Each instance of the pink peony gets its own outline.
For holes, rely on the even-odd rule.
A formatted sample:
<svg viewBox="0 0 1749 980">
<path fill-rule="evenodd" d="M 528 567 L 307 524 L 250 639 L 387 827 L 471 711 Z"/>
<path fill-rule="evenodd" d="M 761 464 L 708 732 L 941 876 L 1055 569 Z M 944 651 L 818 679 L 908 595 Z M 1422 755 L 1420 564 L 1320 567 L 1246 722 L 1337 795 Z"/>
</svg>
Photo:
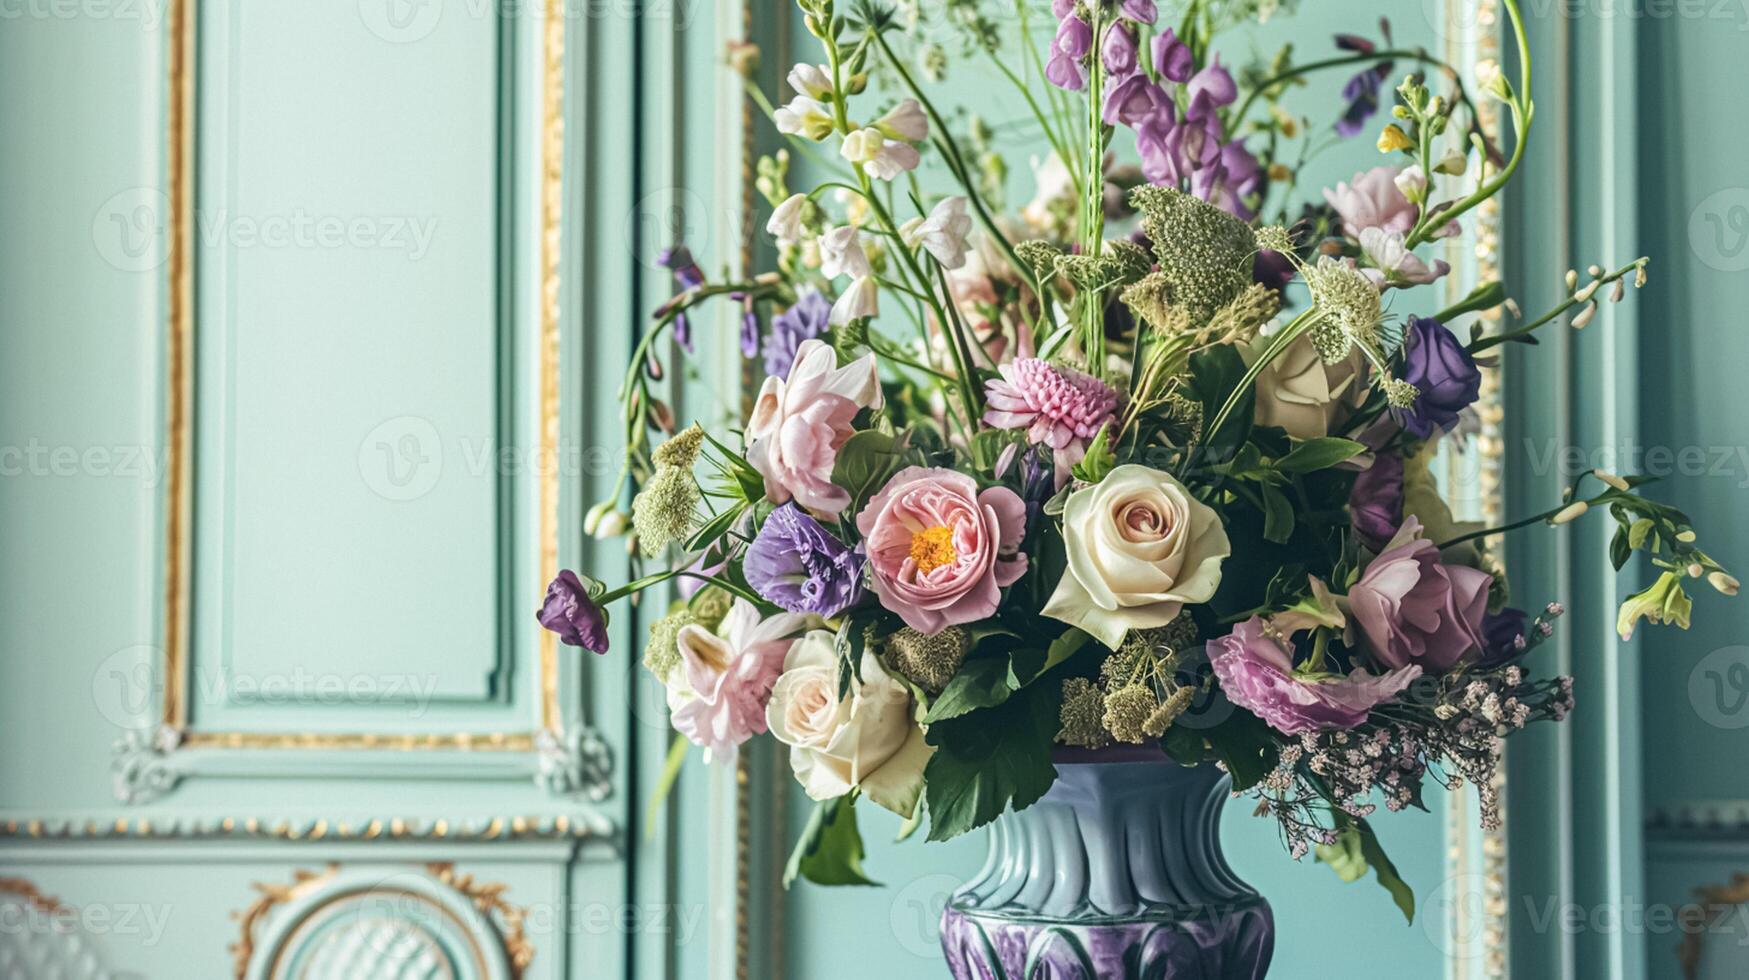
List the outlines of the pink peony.
<svg viewBox="0 0 1749 980">
<path fill-rule="evenodd" d="M 1017 551 L 1025 531 L 1025 505 L 1014 491 L 999 486 L 979 491 L 974 478 L 952 470 L 909 467 L 897 473 L 855 518 L 867 545 L 869 583 L 885 607 L 901 616 L 909 627 L 931 635 L 949 626 L 988 618 L 998 606 L 1000 588 L 1010 585 L 1026 571 L 1027 557 Z"/>
<path fill-rule="evenodd" d="M 850 494 L 830 481 L 838 450 L 853 433 L 852 422 L 860 409 L 881 407 L 882 397 L 872 353 L 839 369 L 832 347 L 814 338 L 799 345 L 793 365 L 786 379 L 768 376 L 760 392 L 747 426 L 747 459 L 765 478 L 767 498 L 777 505 L 793 498 L 806 508 L 825 514 L 844 510 L 850 503 Z"/>
<path fill-rule="evenodd" d="M 1373 228 L 1404 235 L 1413 229 L 1419 213 L 1418 207 L 1406 198 L 1395 182 L 1401 168 L 1389 166 L 1380 166 L 1355 175 L 1351 183 L 1339 182 L 1334 189 L 1326 188 L 1323 192 L 1326 201 L 1335 209 L 1342 220 L 1344 233 L 1349 237 L 1358 240 L 1362 231 Z"/>
<path fill-rule="evenodd" d="M 1411 515 L 1348 592 L 1352 621 L 1359 626 L 1360 645 L 1381 667 L 1400 668 L 1413 664 L 1432 672 L 1444 672 L 1482 647 L 1482 628 L 1492 576 L 1469 567 L 1443 564 L 1437 546 L 1421 537 L 1421 524 Z"/>
<path fill-rule="evenodd" d="M 684 627 L 676 638 L 681 660 L 670 677 L 668 698 L 673 728 L 720 759 L 733 757 L 740 743 L 767 730 L 766 706 L 795 634 L 807 623 L 804 616 L 785 613 L 761 621 L 756 607 L 738 598 L 716 633 L 695 624 Z"/>
<path fill-rule="evenodd" d="M 1069 469 L 1084 457 L 1087 444 L 1113 416 L 1118 400 L 1117 392 L 1097 378 L 1035 358 L 1022 358 L 998 367 L 1002 378 L 986 381 L 987 410 L 982 421 L 998 429 L 1027 429 L 1027 440 L 1036 445 L 1048 445 L 1053 451 L 1062 485 Z"/>
<path fill-rule="evenodd" d="M 1421 674 L 1421 667 L 1410 665 L 1378 677 L 1358 668 L 1346 677 L 1310 678 L 1295 675 L 1290 649 L 1284 641 L 1269 636 L 1271 627 L 1257 616 L 1236 625 L 1232 633 L 1209 644 L 1210 663 L 1228 700 L 1252 712 L 1283 734 L 1294 735 L 1320 730 L 1350 730 L 1365 721 L 1373 707 L 1391 700 Z"/>
</svg>

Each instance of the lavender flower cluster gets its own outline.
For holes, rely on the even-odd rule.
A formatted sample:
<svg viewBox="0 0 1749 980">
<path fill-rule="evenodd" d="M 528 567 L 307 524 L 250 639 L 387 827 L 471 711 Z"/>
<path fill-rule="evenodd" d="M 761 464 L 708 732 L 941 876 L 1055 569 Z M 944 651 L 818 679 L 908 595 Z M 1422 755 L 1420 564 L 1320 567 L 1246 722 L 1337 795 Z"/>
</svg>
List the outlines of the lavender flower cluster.
<svg viewBox="0 0 1749 980">
<path fill-rule="evenodd" d="M 1248 220 L 1255 215 L 1243 202 L 1262 184 L 1261 165 L 1240 139 L 1229 139 L 1221 110 L 1237 101 L 1238 90 L 1232 75 L 1216 61 L 1199 67 L 1193 51 L 1169 28 L 1153 36 L 1150 47 L 1151 70 L 1140 63 L 1139 26 L 1153 24 L 1159 15 L 1153 0 L 1124 0 L 1111 11 L 1109 0 L 1053 0 L 1053 10 L 1060 21 L 1045 73 L 1052 84 L 1077 92 L 1087 87 L 1093 50 L 1097 47 L 1105 78 L 1102 114 L 1104 123 L 1133 130 L 1144 177 L 1152 184 L 1185 190 Z M 1095 23 L 1103 36 L 1094 37 Z"/>
</svg>

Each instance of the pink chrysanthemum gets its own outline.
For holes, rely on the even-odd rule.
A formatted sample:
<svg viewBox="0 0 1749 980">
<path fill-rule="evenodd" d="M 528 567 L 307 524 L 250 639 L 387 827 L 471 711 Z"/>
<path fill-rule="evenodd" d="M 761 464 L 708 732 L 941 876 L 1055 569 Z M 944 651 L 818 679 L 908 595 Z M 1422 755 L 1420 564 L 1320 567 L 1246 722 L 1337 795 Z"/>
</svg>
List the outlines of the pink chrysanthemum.
<svg viewBox="0 0 1749 980">
<path fill-rule="evenodd" d="M 1084 456 L 1087 443 L 1112 418 L 1118 402 L 1117 392 L 1095 377 L 1067 368 L 1054 366 L 1039 358 L 1023 358 L 998 366 L 1002 377 L 986 382 L 987 410 L 982 421 L 998 429 L 1027 429 L 1028 441 L 1036 445 L 1047 445 L 1053 450 L 1059 472 L 1064 473 Z"/>
</svg>

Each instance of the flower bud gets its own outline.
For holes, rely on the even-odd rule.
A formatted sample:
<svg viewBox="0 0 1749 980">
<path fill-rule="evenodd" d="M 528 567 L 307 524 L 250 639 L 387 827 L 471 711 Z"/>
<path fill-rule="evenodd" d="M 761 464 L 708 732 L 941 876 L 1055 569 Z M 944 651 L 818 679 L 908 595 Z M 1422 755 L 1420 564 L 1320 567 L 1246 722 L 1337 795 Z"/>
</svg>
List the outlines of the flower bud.
<svg viewBox="0 0 1749 980">
<path fill-rule="evenodd" d="M 593 533 L 595 539 L 605 541 L 624 534 L 628 525 L 627 515 L 616 508 L 605 513 Z"/>
<path fill-rule="evenodd" d="M 1729 596 L 1734 596 L 1738 594 L 1741 583 L 1732 575 L 1721 570 L 1710 573 L 1707 577 L 1709 584 L 1722 594 Z"/>
<path fill-rule="evenodd" d="M 590 507 L 586 513 L 584 521 L 584 529 L 585 533 L 592 536 L 596 535 L 599 526 L 605 514 L 614 509 L 614 502 L 605 500 Z"/>
<path fill-rule="evenodd" d="M 1682 543 L 1693 543 L 1697 538 L 1696 532 L 1691 529 L 1686 529 L 1679 531 L 1676 535 L 1676 540 Z"/>
<path fill-rule="evenodd" d="M 1569 504 L 1556 513 L 1550 520 L 1551 525 L 1560 525 L 1568 523 L 1585 514 L 1589 508 L 1589 502 L 1581 500 Z"/>
<path fill-rule="evenodd" d="M 1619 476 L 1599 468 L 1592 471 L 1593 476 L 1616 490 L 1627 492 L 1630 488 L 1629 484 Z"/>
<path fill-rule="evenodd" d="M 1686 569 L 1688 575 L 1692 578 L 1699 578 L 1704 572 L 1703 566 L 1697 562 L 1691 562 Z"/>
<path fill-rule="evenodd" d="M 1583 329 L 1594 317 L 1597 311 L 1598 307 L 1595 302 L 1591 302 L 1586 305 L 1585 309 L 1573 317 L 1571 325 L 1574 329 Z"/>
</svg>

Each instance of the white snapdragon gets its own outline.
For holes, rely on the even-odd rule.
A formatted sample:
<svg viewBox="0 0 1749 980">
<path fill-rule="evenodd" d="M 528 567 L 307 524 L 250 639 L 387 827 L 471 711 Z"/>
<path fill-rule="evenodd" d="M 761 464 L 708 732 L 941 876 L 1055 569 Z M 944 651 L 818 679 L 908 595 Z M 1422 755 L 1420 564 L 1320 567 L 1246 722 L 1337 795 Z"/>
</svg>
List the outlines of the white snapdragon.
<svg viewBox="0 0 1749 980">
<path fill-rule="evenodd" d="M 921 246 L 937 259 L 943 268 L 956 271 L 966 264 L 966 257 L 970 247 L 967 240 L 973 223 L 967 212 L 967 199 L 962 196 L 951 196 L 939 202 L 926 218 L 913 218 L 900 228 L 901 238 L 906 245 L 913 248 Z"/>
<path fill-rule="evenodd" d="M 792 90 L 818 100 L 825 99 L 833 93 L 833 86 L 830 73 L 826 66 L 797 63 L 788 74 L 787 80 Z"/>
<path fill-rule="evenodd" d="M 808 195 L 797 193 L 784 200 L 774 210 L 766 226 L 767 232 L 781 244 L 794 244 L 800 241 L 805 233 L 802 224 L 802 217 L 805 212 L 808 200 Z"/>
<path fill-rule="evenodd" d="M 816 141 L 823 139 L 833 131 L 833 118 L 824 105 L 814 99 L 804 95 L 798 95 L 787 104 L 774 111 L 774 122 L 780 132 L 791 135 L 797 135 Z"/>
<path fill-rule="evenodd" d="M 853 224 L 828 228 L 818 237 L 817 242 L 819 248 L 821 273 L 830 279 L 846 274 L 860 278 L 872 275 L 872 269 L 862 245 L 858 230 Z"/>
</svg>

